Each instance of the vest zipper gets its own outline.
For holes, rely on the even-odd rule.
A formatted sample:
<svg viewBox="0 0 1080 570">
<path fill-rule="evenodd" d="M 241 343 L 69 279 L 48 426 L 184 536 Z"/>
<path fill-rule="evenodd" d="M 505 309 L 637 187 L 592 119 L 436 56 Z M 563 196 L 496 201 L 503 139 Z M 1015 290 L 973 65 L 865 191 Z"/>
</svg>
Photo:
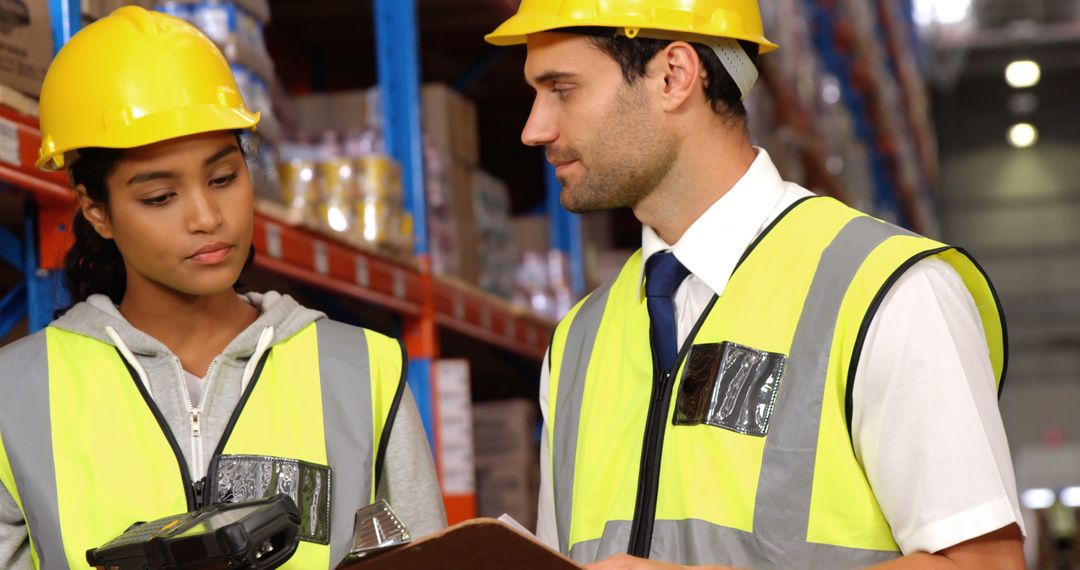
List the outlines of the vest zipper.
<svg viewBox="0 0 1080 570">
<path fill-rule="evenodd" d="M 643 442 L 634 517 L 632 523 L 627 554 L 642 558 L 648 558 L 651 550 L 651 540 L 655 518 L 655 507 L 659 486 L 659 473 L 661 462 L 668 404 L 670 400 L 674 374 L 669 371 L 659 372 L 654 352 L 653 357 L 654 370 L 653 383 Z"/>
<path fill-rule="evenodd" d="M 653 383 L 643 441 L 634 516 L 631 527 L 627 553 L 640 558 L 649 558 L 654 525 L 663 447 L 671 399 L 676 376 L 698 332 L 710 314 L 718 298 L 715 294 L 703 311 L 681 347 L 670 370 L 660 372 L 655 350 L 652 351 L 653 369 Z"/>
</svg>

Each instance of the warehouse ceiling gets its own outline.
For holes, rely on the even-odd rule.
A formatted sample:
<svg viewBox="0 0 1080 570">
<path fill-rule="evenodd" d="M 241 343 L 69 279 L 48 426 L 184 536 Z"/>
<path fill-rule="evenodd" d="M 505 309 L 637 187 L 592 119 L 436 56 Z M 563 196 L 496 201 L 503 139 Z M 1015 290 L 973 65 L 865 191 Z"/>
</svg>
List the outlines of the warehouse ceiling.
<svg viewBox="0 0 1080 570">
<path fill-rule="evenodd" d="M 1005 64 L 1019 57 L 1037 58 L 1045 70 L 1074 70 L 1080 66 L 1076 51 L 1080 44 L 1080 3 L 1075 0 L 917 0 L 915 4 L 951 6 L 946 21 L 965 15 L 962 21 L 934 22 L 924 28 L 929 45 L 932 75 L 939 87 L 951 88 L 963 77 L 976 77 L 989 74 L 1000 74 Z M 952 8 L 963 5 L 966 9 Z"/>
</svg>

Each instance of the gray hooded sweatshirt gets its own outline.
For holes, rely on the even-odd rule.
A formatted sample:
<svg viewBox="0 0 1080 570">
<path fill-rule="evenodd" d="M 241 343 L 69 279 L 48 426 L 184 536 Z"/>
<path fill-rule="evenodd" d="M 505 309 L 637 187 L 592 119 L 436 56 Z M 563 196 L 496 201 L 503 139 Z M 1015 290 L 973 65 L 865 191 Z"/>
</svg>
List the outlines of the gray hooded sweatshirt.
<svg viewBox="0 0 1080 570">
<path fill-rule="evenodd" d="M 179 359 L 163 344 L 132 326 L 105 295 L 95 295 L 73 307 L 51 325 L 96 339 L 118 348 L 136 371 L 141 369 L 145 374 L 143 379 L 182 451 L 194 482 L 204 477 L 212 455 L 251 375 L 254 365 L 269 348 L 287 339 L 314 321 L 327 317 L 323 313 L 304 308 L 288 295 L 269 292 L 264 294 L 248 293 L 242 297 L 261 312 L 257 320 L 238 335 L 211 364 L 204 381 L 201 399 L 193 406 L 190 400 Z M 426 535 L 445 526 L 446 520 L 434 465 L 422 423 L 410 390 L 404 391 L 392 428 L 376 495 L 390 503 L 414 538 Z M 9 491 L 0 484 L 0 569 L 32 568 L 27 528 L 22 514 Z M 192 420 L 199 422 L 200 437 L 193 437 Z"/>
</svg>

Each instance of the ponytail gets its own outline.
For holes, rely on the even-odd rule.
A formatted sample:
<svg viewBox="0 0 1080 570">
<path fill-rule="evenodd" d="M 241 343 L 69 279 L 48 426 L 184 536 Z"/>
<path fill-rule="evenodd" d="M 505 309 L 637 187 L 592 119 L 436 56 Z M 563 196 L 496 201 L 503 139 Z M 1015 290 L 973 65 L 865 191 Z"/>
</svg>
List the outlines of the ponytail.
<svg viewBox="0 0 1080 570">
<path fill-rule="evenodd" d="M 113 240 L 102 237 L 84 216 L 81 210 L 76 210 L 72 225 L 74 244 L 65 256 L 64 269 L 65 284 L 72 298 L 73 304 L 84 301 L 93 294 L 103 294 L 109 297 L 115 305 L 120 303 L 126 290 L 126 272 L 123 259 Z M 68 167 L 72 186 L 83 185 L 89 198 L 107 208 L 109 197 L 106 181 L 124 152 L 116 149 L 87 148 L 80 150 L 78 158 Z"/>
</svg>

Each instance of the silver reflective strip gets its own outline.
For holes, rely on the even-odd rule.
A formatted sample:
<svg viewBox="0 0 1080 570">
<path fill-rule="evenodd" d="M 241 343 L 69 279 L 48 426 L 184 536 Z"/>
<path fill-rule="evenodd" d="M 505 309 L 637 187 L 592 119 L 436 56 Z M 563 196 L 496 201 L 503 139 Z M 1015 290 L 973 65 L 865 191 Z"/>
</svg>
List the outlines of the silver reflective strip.
<svg viewBox="0 0 1080 570">
<path fill-rule="evenodd" d="M 720 62 L 740 90 L 742 100 L 746 98 L 759 77 L 759 71 L 749 56 L 737 40 L 726 38 L 719 38 L 717 42 L 709 45 L 716 54 Z"/>
<path fill-rule="evenodd" d="M 584 389 L 584 383 L 595 340 L 613 282 L 609 282 L 586 298 L 570 325 L 561 362 L 557 399 L 552 438 L 552 468 L 553 490 L 560 551 L 566 553 L 569 548 L 569 533 L 573 500 L 573 488 L 580 415 Z"/>
<path fill-rule="evenodd" d="M 758 543 L 759 539 L 750 533 L 694 519 L 682 520 L 657 520 L 654 527 L 651 557 L 656 560 L 673 561 L 688 565 L 707 565 L 722 561 L 725 565 L 743 568 L 790 568 L 834 570 L 838 568 L 859 568 L 887 562 L 897 557 L 898 553 L 849 548 L 819 544 L 807 544 L 799 549 L 801 556 L 796 563 L 771 561 L 762 558 Z M 602 559 L 624 552 L 630 533 L 632 521 L 610 521 L 606 524 L 602 538 L 575 544 L 571 552 L 571 558 L 579 562 L 589 562 Z"/>
<path fill-rule="evenodd" d="M 0 376 L 0 432 L 13 474 L 41 568 L 68 568 L 59 521 L 57 488 L 51 430 L 49 394 L 49 380 L 46 330 L 8 346 L 4 351 L 4 374 Z"/>
<path fill-rule="evenodd" d="M 900 233 L 896 228 L 869 217 L 859 217 L 849 221 L 823 252 L 805 301 L 792 342 L 788 364 L 764 450 L 756 497 L 753 531 L 761 546 L 763 558 L 781 566 L 802 567 L 803 561 L 812 555 L 812 545 L 806 541 L 822 404 L 835 328 L 841 304 L 856 273 L 870 253 L 887 239 Z"/>
<path fill-rule="evenodd" d="M 326 319 L 320 319 L 317 324 L 318 351 L 327 457 L 332 469 L 330 569 L 345 557 L 351 545 L 355 510 L 370 503 L 374 450 L 373 445 L 374 431 L 372 415 L 371 380 L 367 342 L 363 329 Z"/>
</svg>

